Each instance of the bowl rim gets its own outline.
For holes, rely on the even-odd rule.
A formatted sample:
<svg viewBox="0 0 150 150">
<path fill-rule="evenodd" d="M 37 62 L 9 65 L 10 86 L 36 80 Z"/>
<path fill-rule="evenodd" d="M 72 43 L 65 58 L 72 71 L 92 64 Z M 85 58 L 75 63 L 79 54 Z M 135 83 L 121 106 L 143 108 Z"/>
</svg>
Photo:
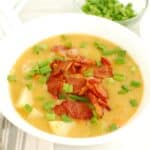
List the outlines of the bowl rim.
<svg viewBox="0 0 150 150">
<path fill-rule="evenodd" d="M 101 136 L 92 137 L 86 138 L 71 138 L 58 136 L 50 134 L 48 134 L 33 127 L 21 119 L 18 114 L 14 111 L 15 115 L 19 116 L 17 117 L 19 118 L 11 118 L 10 115 L 7 110 L 0 106 L 2 113 L 6 118 L 16 126 L 23 130 L 24 131 L 37 137 L 40 138 L 50 141 L 54 143 L 57 143 L 65 145 L 73 145 L 80 146 L 95 145 L 104 143 L 108 141 L 122 137 L 126 134 L 128 133 L 129 127 L 133 124 L 138 121 L 138 117 L 136 120 L 135 117 L 132 120 L 132 122 L 128 123 L 121 128 L 114 132 Z M 72 18 L 81 20 L 88 19 L 90 23 L 90 21 L 95 21 L 98 23 L 110 24 L 113 27 L 111 28 L 116 27 L 115 30 L 121 29 L 119 30 L 123 32 L 122 33 L 127 35 L 128 34 L 134 39 L 133 42 L 137 42 L 137 45 L 141 44 L 142 42 L 139 37 L 128 29 L 117 23 L 107 19 L 99 17 L 92 16 L 81 14 L 67 13 L 63 13 L 65 14 L 50 14 L 50 15 L 33 20 L 23 25 L 21 29 L 17 32 L 21 35 L 19 32 L 19 31 L 23 29 L 28 28 L 29 30 L 30 27 L 35 25 L 41 22 L 45 22 L 48 20 L 54 19 L 63 18 L 70 19 Z M 4 43 L 8 41 L 14 37 L 14 34 L 12 34 L 4 40 Z M 7 84 L 1 81 L 3 80 L 0 80 L 1 83 Z M 20 125 L 20 123 L 22 124 L 23 122 L 23 125 Z M 32 134 L 31 132 L 32 130 Z"/>
</svg>

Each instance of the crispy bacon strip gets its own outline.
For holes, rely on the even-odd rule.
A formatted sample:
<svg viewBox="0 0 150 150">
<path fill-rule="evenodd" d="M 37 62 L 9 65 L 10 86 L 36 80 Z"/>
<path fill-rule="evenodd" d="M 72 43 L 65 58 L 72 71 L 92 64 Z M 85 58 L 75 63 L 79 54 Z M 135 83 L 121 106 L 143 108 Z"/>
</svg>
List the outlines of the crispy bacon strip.
<svg viewBox="0 0 150 150">
<path fill-rule="evenodd" d="M 54 107 L 54 111 L 57 115 L 61 115 L 65 114 L 75 119 L 79 119 L 84 120 L 90 119 L 93 115 L 92 111 L 91 110 L 85 103 L 81 102 L 71 101 L 66 100 L 64 101 L 59 105 L 57 105 Z"/>
</svg>

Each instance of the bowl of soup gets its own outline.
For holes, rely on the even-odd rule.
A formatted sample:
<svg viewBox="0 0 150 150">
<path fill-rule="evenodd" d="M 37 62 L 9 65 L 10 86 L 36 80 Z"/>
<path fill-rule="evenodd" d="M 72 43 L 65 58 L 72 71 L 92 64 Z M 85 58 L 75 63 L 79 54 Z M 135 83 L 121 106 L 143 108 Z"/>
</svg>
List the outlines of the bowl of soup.
<svg viewBox="0 0 150 150">
<path fill-rule="evenodd" d="M 149 92 L 149 70 L 147 67 L 147 57 L 144 52 L 146 50 L 140 39 L 132 32 L 118 24 L 103 18 L 76 14 L 58 14 L 41 18 L 23 25 L 23 27 L 3 41 L 1 48 L 3 52 L 0 59 L 0 64 L 2 69 L 0 82 L 1 84 L 0 109 L 4 116 L 15 125 L 26 132 L 43 139 L 56 143 L 70 145 L 87 145 L 100 144 L 118 137 L 119 138 L 131 128 L 130 126 L 138 120 L 138 117 L 148 104 Z"/>
</svg>

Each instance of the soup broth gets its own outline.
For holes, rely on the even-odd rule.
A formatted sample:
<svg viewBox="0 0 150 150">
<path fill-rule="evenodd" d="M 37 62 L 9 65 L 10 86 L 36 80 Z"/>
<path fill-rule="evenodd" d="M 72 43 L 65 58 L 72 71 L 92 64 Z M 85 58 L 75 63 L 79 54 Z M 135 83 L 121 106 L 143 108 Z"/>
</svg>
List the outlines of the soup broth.
<svg viewBox="0 0 150 150">
<path fill-rule="evenodd" d="M 21 57 L 17 61 L 10 72 L 8 78 L 13 105 L 18 113 L 29 123 L 40 130 L 53 134 L 70 137 L 84 137 L 99 136 L 113 131 L 123 126 L 137 110 L 141 102 L 143 91 L 143 83 L 141 74 L 139 68 L 132 58 L 128 55 L 126 51 L 114 44 L 106 40 L 93 36 L 81 34 L 68 34 L 51 37 L 40 42 L 25 51 Z"/>
</svg>

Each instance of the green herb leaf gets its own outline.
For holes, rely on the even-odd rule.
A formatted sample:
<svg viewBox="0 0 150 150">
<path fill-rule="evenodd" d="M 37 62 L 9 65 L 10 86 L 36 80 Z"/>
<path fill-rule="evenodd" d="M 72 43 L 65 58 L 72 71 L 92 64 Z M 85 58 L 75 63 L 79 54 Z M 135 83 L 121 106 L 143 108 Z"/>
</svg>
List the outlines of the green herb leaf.
<svg viewBox="0 0 150 150">
<path fill-rule="evenodd" d="M 117 129 L 118 129 L 117 125 L 114 123 L 109 126 L 109 131 L 111 131 L 111 132 L 116 130 Z"/>
<path fill-rule="evenodd" d="M 48 101 L 44 103 L 43 108 L 45 111 L 50 111 L 54 106 L 54 102 L 52 101 Z"/>
<path fill-rule="evenodd" d="M 93 70 L 94 69 L 87 69 L 89 70 L 85 70 L 83 73 L 84 76 L 87 77 L 93 77 L 93 73 L 94 75 Z"/>
<path fill-rule="evenodd" d="M 47 113 L 46 115 L 46 119 L 49 121 L 53 121 L 57 118 L 56 117 L 55 113 L 54 113 L 50 112 L 52 113 Z"/>
<path fill-rule="evenodd" d="M 68 116 L 64 114 L 64 115 L 61 116 L 61 120 L 67 123 L 73 122 L 72 121 L 72 119 Z"/>
<path fill-rule="evenodd" d="M 116 59 L 114 60 L 116 64 L 120 64 L 118 65 L 122 64 L 125 64 L 126 61 L 124 57 L 116 57 L 118 58 L 114 58 Z"/>
<path fill-rule="evenodd" d="M 77 101 L 85 102 L 89 102 L 89 99 L 85 97 L 71 94 L 70 96 L 69 94 L 69 98 L 70 98 Z"/>
<path fill-rule="evenodd" d="M 135 99 L 131 99 L 129 102 L 132 107 L 137 107 L 138 105 L 137 100 Z"/>
<path fill-rule="evenodd" d="M 72 84 L 64 83 L 63 86 L 63 91 L 66 93 L 72 93 L 73 91 L 73 85 Z"/>
<path fill-rule="evenodd" d="M 130 86 L 134 87 L 135 88 L 140 87 L 141 86 L 141 82 L 133 80 L 133 81 L 130 82 Z"/>
<path fill-rule="evenodd" d="M 113 77 L 114 80 L 119 81 L 124 81 L 126 79 L 124 75 L 122 74 L 114 74 Z"/>
<path fill-rule="evenodd" d="M 121 89 L 118 93 L 119 94 L 125 94 L 129 92 L 131 90 L 127 87 L 129 86 L 123 85 L 122 84 Z"/>
<path fill-rule="evenodd" d="M 33 109 L 31 105 L 29 104 L 25 104 L 24 106 L 24 110 L 29 113 L 33 111 L 31 110 Z"/>
</svg>

